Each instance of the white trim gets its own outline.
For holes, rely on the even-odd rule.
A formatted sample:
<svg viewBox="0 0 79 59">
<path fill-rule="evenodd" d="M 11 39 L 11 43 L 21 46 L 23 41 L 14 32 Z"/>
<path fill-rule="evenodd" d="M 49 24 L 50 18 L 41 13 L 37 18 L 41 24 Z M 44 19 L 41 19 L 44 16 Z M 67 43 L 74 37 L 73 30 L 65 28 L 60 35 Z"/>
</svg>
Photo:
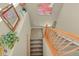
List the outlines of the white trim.
<svg viewBox="0 0 79 59">
<path fill-rule="evenodd" d="M 0 16 L 0 21 L 1 23 L 2 19 Z"/>
</svg>

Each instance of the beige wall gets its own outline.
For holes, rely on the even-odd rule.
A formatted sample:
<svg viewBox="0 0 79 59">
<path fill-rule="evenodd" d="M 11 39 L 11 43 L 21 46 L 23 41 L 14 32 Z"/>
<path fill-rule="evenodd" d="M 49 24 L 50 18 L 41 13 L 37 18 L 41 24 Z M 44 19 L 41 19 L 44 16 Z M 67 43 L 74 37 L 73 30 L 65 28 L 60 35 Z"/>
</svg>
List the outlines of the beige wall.
<svg viewBox="0 0 79 59">
<path fill-rule="evenodd" d="M 31 30 L 29 19 L 29 16 L 27 12 L 25 15 L 21 20 L 21 23 L 20 21 L 18 28 L 17 26 L 16 32 L 18 32 L 19 41 L 14 48 L 13 54 L 11 55 L 20 56 L 27 56 L 28 54 L 27 53 L 29 52 L 28 47 L 29 49 L 28 44 L 31 44 L 29 43 Z"/>
<path fill-rule="evenodd" d="M 20 17 L 20 21 L 15 31 L 16 31 L 19 38 L 19 42 L 17 43 L 16 44 L 14 48 L 13 47 L 13 51 L 10 51 L 12 52 L 8 55 L 22 56 L 24 56 L 29 55 L 26 53 L 30 52 L 27 50 L 29 50 L 27 46 L 28 46 L 30 38 L 31 26 L 30 25 L 29 16 L 27 12 L 24 16 L 21 15 L 19 11 L 20 11 L 20 7 L 17 7 L 16 9 Z M 9 32 L 10 30 L 3 21 L 1 22 L 0 23 L 0 33 L 5 34 Z M 28 41 L 28 42 L 27 43 L 27 41 Z"/>
<path fill-rule="evenodd" d="M 34 3 L 30 3 L 26 4 L 27 11 L 28 11 L 30 15 L 31 23 L 32 27 L 37 27 L 38 25 L 38 27 L 46 25 L 44 24 L 52 25 L 54 20 L 56 20 L 57 17 L 61 8 L 62 4 L 54 4 L 53 8 L 52 15 L 42 15 L 44 16 L 39 15 L 37 10 L 38 8 L 38 4 L 36 3 L 32 4 Z"/>
<path fill-rule="evenodd" d="M 5 34 L 9 31 L 11 30 L 7 27 L 7 26 L 2 20 L 0 23 L 0 32 L 1 34 Z M 8 3 L 0 3 L 0 9 L 2 9 L 8 5 Z M 1 18 L 0 17 L 0 19 L 1 19 Z M 3 31 L 3 29 L 4 29 L 4 30 Z"/>
<path fill-rule="evenodd" d="M 2 21 L 0 23 L 0 34 L 3 34 L 1 35 L 8 33 L 10 30 L 6 24 Z"/>
<path fill-rule="evenodd" d="M 18 56 L 27 56 L 29 52 L 29 48 L 31 47 L 28 47 L 30 43 L 30 41 L 31 29 L 30 23 L 29 19 L 30 21 L 28 13 L 25 13 L 23 17 L 20 13 L 20 7 L 19 5 L 16 9 L 20 17 L 20 21 L 18 27 L 17 25 L 16 32 L 18 33 L 19 41 L 14 48 L 13 54 L 11 55 Z"/>
<path fill-rule="evenodd" d="M 8 5 L 8 3 L 0 3 L 0 8 L 2 9 Z"/>
<path fill-rule="evenodd" d="M 66 4 L 66 2 L 63 6 L 63 7 L 60 13 L 59 17 L 57 21 L 57 26 L 55 27 L 62 29 L 66 31 L 71 32 L 78 34 L 79 34 L 79 4 L 72 4 L 74 3 L 70 4 Z"/>
</svg>

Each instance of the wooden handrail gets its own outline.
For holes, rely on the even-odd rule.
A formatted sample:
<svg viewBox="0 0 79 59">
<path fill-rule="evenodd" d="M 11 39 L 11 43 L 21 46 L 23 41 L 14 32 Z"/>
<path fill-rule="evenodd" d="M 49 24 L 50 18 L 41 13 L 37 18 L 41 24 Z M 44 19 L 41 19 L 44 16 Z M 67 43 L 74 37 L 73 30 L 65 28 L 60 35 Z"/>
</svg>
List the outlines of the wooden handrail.
<svg viewBox="0 0 79 59">
<path fill-rule="evenodd" d="M 56 56 L 57 55 L 57 51 L 58 51 L 55 47 L 53 41 L 51 40 L 55 38 L 49 38 L 48 35 L 47 29 L 45 27 L 44 36 L 45 40 L 47 44 L 50 49 L 52 55 Z"/>
<path fill-rule="evenodd" d="M 52 29 L 52 31 L 58 32 L 62 35 L 64 35 L 76 41 L 79 41 L 79 35 L 73 34 L 75 33 L 66 32 L 62 30 L 58 29 Z"/>
<path fill-rule="evenodd" d="M 45 42 L 46 41 L 49 48 L 51 52 L 51 54 L 55 56 L 56 54 L 57 56 L 57 50 L 52 43 L 53 43 L 53 42 L 45 38 Z"/>
<path fill-rule="evenodd" d="M 46 26 L 45 29 L 44 36 L 46 43 L 47 41 L 48 48 L 49 46 L 51 53 L 52 51 L 52 55 L 57 55 L 58 51 L 56 47 L 54 46 L 52 38 L 53 40 L 54 38 L 53 39 L 51 35 L 51 39 L 50 37 L 49 39 L 50 33 L 57 32 L 62 36 L 66 36 L 72 39 L 73 40 L 77 41 L 78 43 L 79 39 L 79 36 L 73 33 L 67 32 L 64 31 L 60 29 L 58 29 L 54 28 L 56 29 L 50 28 Z M 51 42 L 51 40 L 52 40 L 52 41 Z"/>
</svg>

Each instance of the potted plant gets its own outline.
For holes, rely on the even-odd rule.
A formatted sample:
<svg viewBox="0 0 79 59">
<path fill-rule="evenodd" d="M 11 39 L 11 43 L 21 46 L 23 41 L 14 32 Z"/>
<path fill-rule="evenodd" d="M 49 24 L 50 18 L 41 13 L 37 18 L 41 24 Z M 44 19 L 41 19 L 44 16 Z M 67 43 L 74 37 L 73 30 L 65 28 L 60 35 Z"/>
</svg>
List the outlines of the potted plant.
<svg viewBox="0 0 79 59">
<path fill-rule="evenodd" d="M 18 41 L 18 38 L 15 32 L 11 31 L 6 34 L 1 36 L 0 39 L 0 44 L 4 47 L 8 47 L 6 48 L 12 49 L 16 41 Z"/>
</svg>

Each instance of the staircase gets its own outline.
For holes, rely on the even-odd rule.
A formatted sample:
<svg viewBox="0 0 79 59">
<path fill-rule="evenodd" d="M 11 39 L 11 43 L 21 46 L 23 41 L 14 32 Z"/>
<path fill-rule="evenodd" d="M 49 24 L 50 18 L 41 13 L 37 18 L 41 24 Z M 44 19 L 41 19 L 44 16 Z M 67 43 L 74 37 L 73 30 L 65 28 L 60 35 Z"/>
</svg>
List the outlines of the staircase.
<svg viewBox="0 0 79 59">
<path fill-rule="evenodd" d="M 30 42 L 30 55 L 33 56 L 43 56 L 43 42 L 41 29 L 32 29 L 31 37 Z"/>
<path fill-rule="evenodd" d="M 42 56 L 43 54 L 43 44 L 42 39 L 31 39 L 30 52 L 31 56 Z"/>
</svg>

